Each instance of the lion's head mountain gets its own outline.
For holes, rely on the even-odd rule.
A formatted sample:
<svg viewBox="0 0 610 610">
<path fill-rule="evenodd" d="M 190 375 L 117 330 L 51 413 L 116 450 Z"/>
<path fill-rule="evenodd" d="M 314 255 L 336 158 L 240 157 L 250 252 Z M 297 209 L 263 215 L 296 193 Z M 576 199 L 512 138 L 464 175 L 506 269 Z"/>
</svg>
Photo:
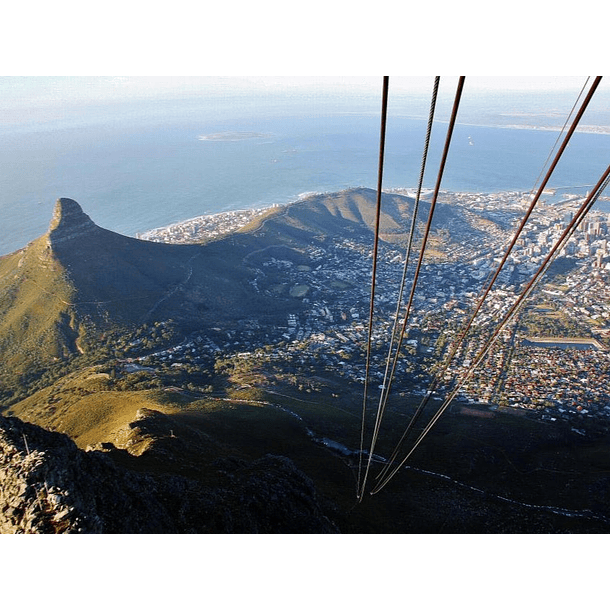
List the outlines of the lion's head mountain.
<svg viewBox="0 0 610 610">
<path fill-rule="evenodd" d="M 0 304 L 0 347 L 4 355 L 3 367 L 14 373 L 22 366 L 44 366 L 55 359 L 86 352 L 104 333 L 144 324 L 172 320 L 188 331 L 201 330 L 245 318 L 272 321 L 301 306 L 300 300 L 265 288 L 266 272 L 265 262 L 274 257 L 305 264 L 309 262 L 304 246 L 316 241 L 323 243 L 345 238 L 373 239 L 375 193 L 364 188 L 335 195 L 318 196 L 272 212 L 253 226 L 221 239 L 199 245 L 176 245 L 150 242 L 127 237 L 97 226 L 74 199 L 62 198 L 57 201 L 48 232 L 21 250 L 0 259 L 0 269 L 3 289 Z M 401 221 L 408 215 L 412 201 L 404 197 L 387 195 L 382 222 L 382 237 L 390 241 L 405 239 Z M 269 281 L 277 286 L 277 276 Z"/>
</svg>

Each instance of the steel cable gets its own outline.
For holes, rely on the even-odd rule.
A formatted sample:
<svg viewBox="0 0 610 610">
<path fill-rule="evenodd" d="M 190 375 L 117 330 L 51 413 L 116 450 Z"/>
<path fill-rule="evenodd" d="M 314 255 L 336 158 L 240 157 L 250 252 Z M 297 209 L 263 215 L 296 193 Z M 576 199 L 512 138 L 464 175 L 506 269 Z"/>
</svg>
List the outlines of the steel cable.
<svg viewBox="0 0 610 610">
<path fill-rule="evenodd" d="M 481 349 L 465 374 L 447 397 L 421 433 L 407 454 L 393 471 L 378 483 L 370 494 L 376 494 L 387 484 L 404 465 L 456 396 L 463 385 L 474 371 L 487 355 L 497 339 L 500 333 L 515 315 L 525 300 L 531 293 L 548 267 L 568 240 L 607 186 L 610 181 L 610 165 L 606 170 L 577 213 L 557 241 L 519 297 L 509 309 L 503 319 L 497 326 L 491 337 Z"/>
<path fill-rule="evenodd" d="M 438 172 L 436 184 L 433 197 L 430 206 L 428 220 L 424 232 L 421 248 L 411 288 L 410 296 L 404 319 L 403 328 L 403 334 L 408 319 L 414 296 L 428 239 L 442 179 L 447 159 L 460 102 L 465 80 L 465 77 L 461 76 L 459 80 L 457 87 L 453 106 L 448 128 L 444 147 Z M 362 453 L 363 449 L 361 449 L 360 454 L 359 476 L 358 481 L 361 482 L 361 471 Z M 363 407 L 363 417 L 365 413 L 365 409 Z M 364 493 L 364 487 L 362 487 L 362 493 Z M 361 439 L 363 442 L 363 433 Z"/>
<path fill-rule="evenodd" d="M 440 370 L 436 374 L 425 396 L 421 402 L 386 464 L 377 478 L 382 479 L 391 467 L 415 423 L 421 415 L 433 394 L 471 327 L 483 304 L 491 290 L 512 250 L 539 200 L 541 195 L 576 129 L 602 78 L 597 76 L 580 108 L 575 119 L 570 128 L 546 175 L 521 222 L 498 267 L 485 289 L 467 323 L 452 347 Z"/>
<path fill-rule="evenodd" d="M 549 153 L 533 186 L 530 192 L 534 192 L 539 181 L 560 139 L 565 130 L 570 119 L 579 101 L 582 96 L 587 84 L 590 79 L 590 75 L 585 81 L 581 89 L 579 94 L 572 107 L 560 132 L 557 137 L 553 146 Z"/>
<path fill-rule="evenodd" d="M 377 193 L 372 269 L 368 335 L 363 398 L 359 460 L 357 489 L 357 497 L 360 498 L 360 484 L 362 473 L 362 460 L 364 445 L 366 413 L 370 368 L 375 295 L 376 275 L 378 253 L 383 174 L 383 169 L 385 149 L 385 140 L 387 121 L 387 113 L 389 82 L 389 76 L 384 76 L 383 80 L 380 136 L 378 170 Z"/>
<path fill-rule="evenodd" d="M 414 203 L 408 241 L 405 256 L 405 261 L 397 301 L 397 306 L 390 338 L 390 344 L 386 362 L 381 394 L 369 452 L 368 461 L 362 488 L 364 490 L 385 409 L 392 378 L 394 374 L 404 332 L 400 336 L 393 362 L 391 372 L 390 371 L 394 342 L 396 337 L 408 269 L 412 247 L 421 194 L 425 172 L 438 92 L 440 77 L 436 76 L 434 81 L 424 145 L 418 186 Z"/>
</svg>

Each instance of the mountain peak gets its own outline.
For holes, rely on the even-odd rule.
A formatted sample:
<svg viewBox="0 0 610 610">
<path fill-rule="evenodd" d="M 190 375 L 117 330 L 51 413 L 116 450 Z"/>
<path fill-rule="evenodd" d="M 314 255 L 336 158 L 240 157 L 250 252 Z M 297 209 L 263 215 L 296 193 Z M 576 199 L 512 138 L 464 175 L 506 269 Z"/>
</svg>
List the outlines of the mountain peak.
<svg viewBox="0 0 610 610">
<path fill-rule="evenodd" d="M 60 198 L 56 202 L 52 219 L 49 228 L 48 236 L 52 245 L 79 237 L 98 228 L 86 213 L 84 213 L 80 205 L 74 200 L 67 198 Z"/>
</svg>

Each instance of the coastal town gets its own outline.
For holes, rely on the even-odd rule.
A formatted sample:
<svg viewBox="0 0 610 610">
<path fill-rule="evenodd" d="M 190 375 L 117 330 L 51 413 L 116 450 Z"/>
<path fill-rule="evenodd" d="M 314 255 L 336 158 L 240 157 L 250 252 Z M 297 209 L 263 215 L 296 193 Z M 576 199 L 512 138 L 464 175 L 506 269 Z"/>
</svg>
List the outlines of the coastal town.
<svg viewBox="0 0 610 610">
<path fill-rule="evenodd" d="M 607 279 L 610 272 L 610 215 L 593 209 L 558 254 L 551 267 L 515 315 L 506 322 L 477 368 L 470 367 L 564 230 L 583 199 L 582 194 L 548 192 L 513 248 L 463 342 L 456 346 L 462 327 L 471 315 L 488 280 L 498 266 L 532 196 L 528 193 L 510 192 L 488 194 L 440 192 L 439 200 L 455 209 L 481 229 L 476 240 L 463 235 L 445 236 L 447 249 L 442 254 L 424 258 L 407 321 L 391 390 L 398 395 L 425 395 L 434 376 L 441 370 L 442 381 L 434 394 L 441 398 L 458 386 L 457 399 L 484 412 L 505 411 L 551 421 L 568 420 L 576 433 L 585 433 L 587 422 L 610 423 L 610 289 Z M 192 336 L 172 348 L 137 360 L 137 366 L 152 366 L 164 360 L 176 367 L 212 355 L 237 370 L 267 367 L 267 371 L 299 373 L 299 386 L 314 388 L 315 372 L 324 369 L 355 384 L 364 382 L 371 288 L 371 243 L 343 238 L 307 247 L 307 265 L 272 256 L 263 263 L 262 274 L 282 274 L 284 290 L 301 304 L 274 328 L 262 328 L 256 320 L 241 321 L 230 328 L 217 328 L 203 336 Z M 380 244 L 371 339 L 370 374 L 377 392 L 383 385 L 391 335 L 402 323 L 417 253 L 412 253 L 398 316 L 397 305 L 405 264 L 405 252 L 395 244 Z M 268 211 L 261 209 L 205 216 L 143 234 L 140 238 L 184 244 L 214 238 L 237 230 Z M 401 194 L 412 195 L 406 188 Z"/>
</svg>

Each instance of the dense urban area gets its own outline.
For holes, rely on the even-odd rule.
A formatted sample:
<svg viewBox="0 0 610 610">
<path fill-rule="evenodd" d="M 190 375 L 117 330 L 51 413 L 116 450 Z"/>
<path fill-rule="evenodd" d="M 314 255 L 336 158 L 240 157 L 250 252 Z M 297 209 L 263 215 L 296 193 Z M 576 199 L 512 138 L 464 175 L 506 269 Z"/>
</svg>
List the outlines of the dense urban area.
<svg viewBox="0 0 610 610">
<path fill-rule="evenodd" d="M 584 196 L 549 191 L 514 247 L 465 340 L 443 373 L 443 383 L 436 391 L 441 398 L 459 382 L 460 407 L 485 416 L 497 410 L 543 418 L 549 421 L 568 420 L 576 432 L 586 434 L 587 422 L 610 420 L 610 288 L 606 279 L 610 271 L 610 216 L 593 209 L 555 260 L 552 267 L 501 333 L 486 357 L 465 381 L 462 376 L 558 239 Z M 371 243 L 353 238 L 311 245 L 306 250 L 307 265 L 273 256 L 264 263 L 265 273 L 279 273 L 284 280 L 270 289 L 297 298 L 301 306 L 275 327 L 262 327 L 256 319 L 242 321 L 230 328 L 217 327 L 206 337 L 195 334 L 174 347 L 126 362 L 134 370 L 164 365 L 179 368 L 214 358 L 239 374 L 240 366 L 251 374 L 243 380 L 264 383 L 263 376 L 254 380 L 252 371 L 265 367 L 265 374 L 299 371 L 299 382 L 307 391 L 307 371 L 311 377 L 311 391 L 315 386 L 315 373 L 322 367 L 356 383 L 364 380 L 371 286 Z M 501 260 L 532 195 L 515 191 L 487 194 L 441 192 L 439 201 L 452 206 L 482 230 L 477 238 L 439 230 L 435 250 L 424 258 L 391 389 L 399 396 L 425 394 L 440 363 L 444 361 L 478 301 L 483 288 Z M 372 332 L 371 374 L 376 392 L 383 383 L 390 336 L 396 319 L 396 304 L 405 265 L 405 250 L 382 242 L 376 280 L 375 313 Z M 267 210 L 248 210 L 204 216 L 140 235 L 142 239 L 185 244 L 217 237 L 235 230 L 263 214 Z M 411 256 L 403 298 L 407 302 L 418 251 L 416 247 Z M 405 307 L 397 318 L 400 329 Z"/>
</svg>

